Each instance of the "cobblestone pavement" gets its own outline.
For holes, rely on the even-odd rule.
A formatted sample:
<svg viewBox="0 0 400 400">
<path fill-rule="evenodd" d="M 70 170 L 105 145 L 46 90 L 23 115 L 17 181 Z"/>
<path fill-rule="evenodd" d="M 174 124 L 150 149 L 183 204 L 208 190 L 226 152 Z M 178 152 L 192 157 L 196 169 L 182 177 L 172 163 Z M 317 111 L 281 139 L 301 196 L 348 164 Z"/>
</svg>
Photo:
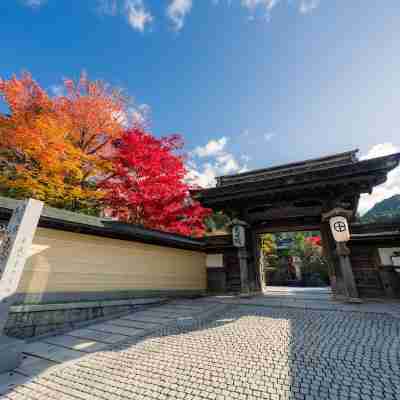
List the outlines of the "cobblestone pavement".
<svg viewBox="0 0 400 400">
<path fill-rule="evenodd" d="M 184 399 L 188 400 L 225 399 L 400 399 L 400 320 L 381 314 L 260 307 L 249 305 L 231 305 L 211 322 L 199 323 L 195 329 L 172 327 L 164 327 L 160 332 L 140 341 L 130 340 L 116 345 L 110 349 L 98 351 L 59 367 L 13 389 L 5 398 L 12 399 L 54 399 L 58 400 L 95 399 L 117 400 L 122 399 Z"/>
</svg>

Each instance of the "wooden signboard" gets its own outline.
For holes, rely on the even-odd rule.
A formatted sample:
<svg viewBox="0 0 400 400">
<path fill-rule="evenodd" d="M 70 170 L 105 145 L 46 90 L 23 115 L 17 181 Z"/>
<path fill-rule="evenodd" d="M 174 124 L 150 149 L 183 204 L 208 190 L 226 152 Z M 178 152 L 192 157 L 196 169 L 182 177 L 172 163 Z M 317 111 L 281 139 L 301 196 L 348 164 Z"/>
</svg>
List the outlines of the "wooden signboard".
<svg viewBox="0 0 400 400">
<path fill-rule="evenodd" d="M 29 251 L 31 246 L 33 237 L 35 233 L 43 207 L 43 202 L 31 199 L 24 202 L 16 208 L 3 235 L 3 238 L 0 245 L 0 334 L 2 331 L 7 319 L 9 308 L 12 304 L 12 298 L 17 290 L 23 271 L 26 260 L 29 255 Z"/>
</svg>

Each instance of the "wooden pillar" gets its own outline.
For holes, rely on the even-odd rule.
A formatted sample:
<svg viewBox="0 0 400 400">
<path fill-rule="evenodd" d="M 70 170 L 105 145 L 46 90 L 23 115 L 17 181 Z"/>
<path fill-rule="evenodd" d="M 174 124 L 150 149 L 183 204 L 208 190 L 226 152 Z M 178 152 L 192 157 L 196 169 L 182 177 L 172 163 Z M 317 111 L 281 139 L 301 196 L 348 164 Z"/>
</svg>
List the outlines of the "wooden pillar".
<svg viewBox="0 0 400 400">
<path fill-rule="evenodd" d="M 252 266 L 254 274 L 253 275 L 253 281 L 250 283 L 252 291 L 258 292 L 263 290 L 263 279 L 261 271 L 260 258 L 260 246 L 259 237 L 255 231 L 251 228 L 250 233 L 252 248 Z"/>
<path fill-rule="evenodd" d="M 337 243 L 337 252 L 339 259 L 340 266 L 343 277 L 345 292 L 345 296 L 350 299 L 358 299 L 359 296 L 355 281 L 350 259 L 350 251 L 345 243 Z"/>
<path fill-rule="evenodd" d="M 234 219 L 231 224 L 232 224 L 232 234 L 233 244 L 238 250 L 238 255 L 240 270 L 241 294 L 248 295 L 250 291 L 249 282 L 248 255 L 247 249 L 249 246 L 249 242 L 247 239 L 248 236 L 245 229 L 249 226 L 246 222 L 238 219 Z"/>
<path fill-rule="evenodd" d="M 248 255 L 247 251 L 245 247 L 240 247 L 238 250 L 239 263 L 240 267 L 241 289 L 241 293 L 246 294 L 250 292 L 249 288 L 248 269 Z"/>
<path fill-rule="evenodd" d="M 328 221 L 336 217 L 351 218 L 353 212 L 337 207 L 322 215 L 323 227 L 323 239 L 327 240 L 327 248 L 330 253 L 333 262 L 335 274 L 334 289 L 334 294 L 338 297 L 343 296 L 350 301 L 359 301 L 358 297 L 359 297 L 350 260 L 350 251 L 345 242 L 335 242 Z M 331 244 L 336 243 L 336 248 L 334 251 Z M 344 231 L 349 238 L 349 232 L 343 230 L 340 234 Z M 344 223 L 346 221 L 342 218 Z"/>
<path fill-rule="evenodd" d="M 330 281 L 332 292 L 334 296 L 339 295 L 345 295 L 344 284 L 342 275 L 336 252 L 335 242 L 332 236 L 328 222 L 322 222 L 320 229 L 322 239 L 323 251 L 324 256 L 328 262 L 329 274 Z"/>
</svg>

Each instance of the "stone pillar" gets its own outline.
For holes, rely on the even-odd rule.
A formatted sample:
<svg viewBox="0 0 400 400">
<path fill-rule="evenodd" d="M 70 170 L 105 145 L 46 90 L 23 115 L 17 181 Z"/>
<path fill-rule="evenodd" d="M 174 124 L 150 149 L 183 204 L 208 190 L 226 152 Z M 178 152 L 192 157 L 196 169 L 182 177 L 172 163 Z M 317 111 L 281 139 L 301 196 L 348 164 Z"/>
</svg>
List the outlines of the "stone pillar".
<svg viewBox="0 0 400 400">
<path fill-rule="evenodd" d="M 24 202 L 15 209 L 8 226 L 0 246 L 0 355 L 0 373 L 14 369 L 19 363 L 24 342 L 16 339 L 10 338 L 2 334 L 7 320 L 10 308 L 13 303 L 29 252 L 34 234 L 42 211 L 43 206 L 42 202 L 30 199 Z"/>
</svg>

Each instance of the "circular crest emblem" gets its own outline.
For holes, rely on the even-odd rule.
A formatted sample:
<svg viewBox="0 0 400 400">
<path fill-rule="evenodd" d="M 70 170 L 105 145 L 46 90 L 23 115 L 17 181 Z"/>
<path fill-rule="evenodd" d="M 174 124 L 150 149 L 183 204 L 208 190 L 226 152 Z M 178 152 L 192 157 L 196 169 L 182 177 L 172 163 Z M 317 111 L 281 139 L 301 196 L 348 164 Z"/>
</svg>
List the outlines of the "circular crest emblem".
<svg viewBox="0 0 400 400">
<path fill-rule="evenodd" d="M 346 224 L 341 221 L 338 221 L 333 224 L 333 226 L 335 231 L 338 232 L 342 232 L 346 231 Z"/>
</svg>

